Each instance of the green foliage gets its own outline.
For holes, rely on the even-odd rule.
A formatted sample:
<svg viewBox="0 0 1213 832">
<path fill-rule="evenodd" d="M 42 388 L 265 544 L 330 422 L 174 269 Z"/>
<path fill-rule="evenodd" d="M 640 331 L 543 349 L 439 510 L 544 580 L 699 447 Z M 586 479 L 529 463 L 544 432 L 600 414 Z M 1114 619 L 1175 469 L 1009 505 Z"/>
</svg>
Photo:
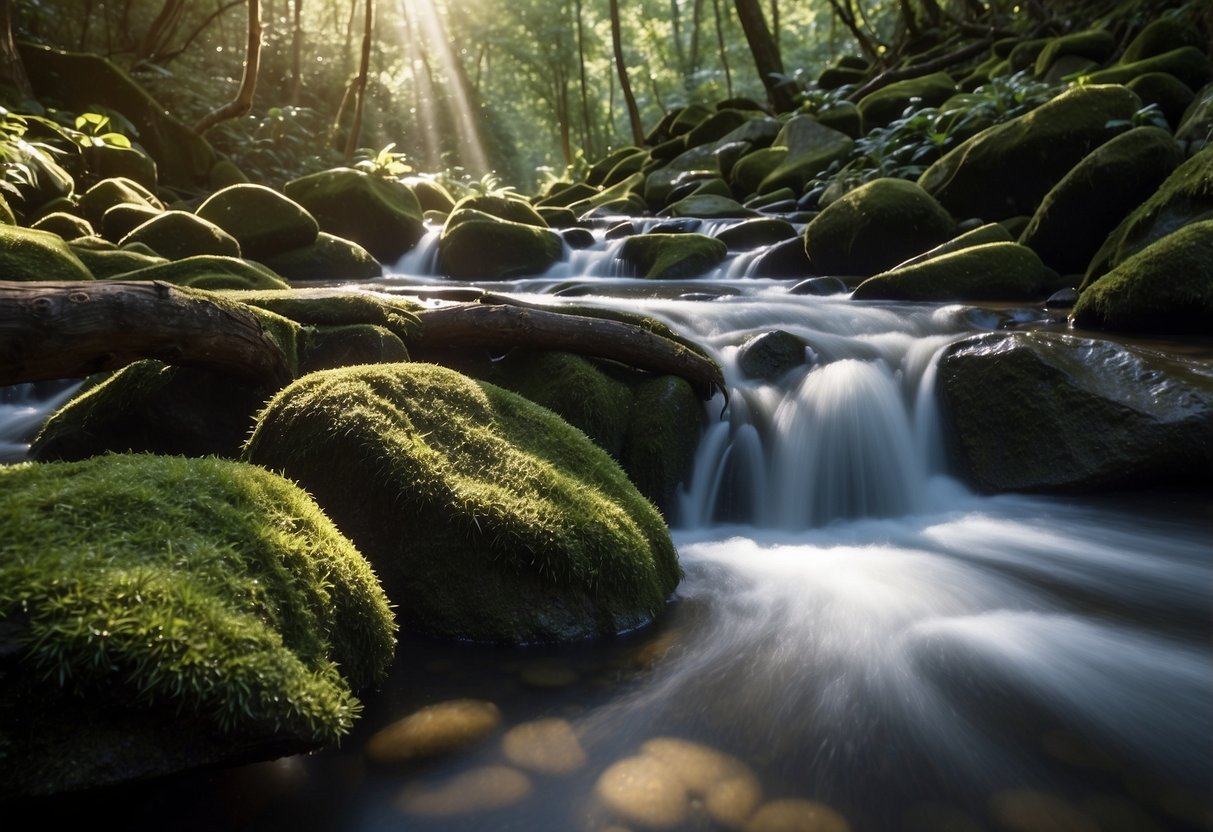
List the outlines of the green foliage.
<svg viewBox="0 0 1213 832">
<path fill-rule="evenodd" d="M 208 131 L 207 138 L 214 146 L 255 182 L 278 188 L 293 179 L 342 164 L 344 160 L 339 152 L 320 139 L 327 134 L 328 126 L 318 110 L 298 106 L 271 107 L 262 113 L 251 113 L 240 119 L 224 122 Z"/>
</svg>

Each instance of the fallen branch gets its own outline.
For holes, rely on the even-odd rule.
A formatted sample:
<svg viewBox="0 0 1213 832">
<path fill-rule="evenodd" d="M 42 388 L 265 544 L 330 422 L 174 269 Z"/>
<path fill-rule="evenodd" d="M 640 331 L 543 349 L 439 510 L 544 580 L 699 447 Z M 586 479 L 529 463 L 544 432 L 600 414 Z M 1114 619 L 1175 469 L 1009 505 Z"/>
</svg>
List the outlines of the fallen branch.
<svg viewBox="0 0 1213 832">
<path fill-rule="evenodd" d="M 982 53 L 992 45 L 993 39 L 988 35 L 984 38 L 955 51 L 917 65 L 896 70 L 886 70 L 847 96 L 852 101 L 859 101 L 865 96 L 896 82 L 924 76 L 949 67 Z"/>
<path fill-rule="evenodd" d="M 608 359 L 654 373 L 676 375 L 685 379 L 707 399 L 717 390 L 726 391 L 720 368 L 711 360 L 685 346 L 634 325 L 618 321 L 515 306 L 472 303 L 435 308 L 418 312 L 423 328 L 421 336 L 408 342 L 422 350 L 470 347 L 522 347 L 565 351 Z"/>
<path fill-rule="evenodd" d="M 292 375 L 283 350 L 264 332 L 257 317 L 243 306 L 224 302 L 159 281 L 27 282 L 0 281 L 0 385 L 83 376 L 120 367 L 148 357 L 172 364 L 204 367 L 279 386 L 291 381 Z"/>
</svg>

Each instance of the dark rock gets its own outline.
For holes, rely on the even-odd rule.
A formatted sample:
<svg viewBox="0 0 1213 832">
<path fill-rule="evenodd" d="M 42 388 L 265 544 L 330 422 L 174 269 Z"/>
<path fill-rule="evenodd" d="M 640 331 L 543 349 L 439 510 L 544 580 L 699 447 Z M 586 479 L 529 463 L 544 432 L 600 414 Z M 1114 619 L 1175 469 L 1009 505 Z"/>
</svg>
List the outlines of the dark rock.
<svg viewBox="0 0 1213 832">
<path fill-rule="evenodd" d="M 790 223 L 781 219 L 763 217 L 750 219 L 721 230 L 715 237 L 725 243 L 731 251 L 744 251 L 772 244 L 796 237 L 796 231 Z"/>
<path fill-rule="evenodd" d="M 619 257 L 643 277 L 650 279 L 681 279 L 697 277 L 718 265 L 727 255 L 727 246 L 718 240 L 699 234 L 645 234 L 629 237 L 622 246 Z"/>
<path fill-rule="evenodd" d="M 969 247 L 876 275 L 861 283 L 851 297 L 860 300 L 950 301 L 1009 300 L 1026 300 L 1035 298 L 1055 277 L 1031 249 L 1014 243 L 996 242 Z"/>
<path fill-rule="evenodd" d="M 573 250 L 591 248 L 595 243 L 595 239 L 593 233 L 587 229 L 581 228 L 569 228 L 561 231 L 561 235 L 566 245 Z"/>
<path fill-rule="evenodd" d="M 788 290 L 790 294 L 824 296 L 849 292 L 850 290 L 846 283 L 837 277 L 829 276 L 807 278 L 797 283 Z"/>
<path fill-rule="evenodd" d="M 737 358 L 739 368 L 746 377 L 774 381 L 783 376 L 788 370 L 806 363 L 805 344 L 802 340 L 784 330 L 774 330 L 752 336 L 740 346 Z"/>
<path fill-rule="evenodd" d="M 815 274 L 807 255 L 801 237 L 796 238 L 772 245 L 768 250 L 754 259 L 750 272 L 753 276 L 778 279 L 799 278 Z"/>
</svg>

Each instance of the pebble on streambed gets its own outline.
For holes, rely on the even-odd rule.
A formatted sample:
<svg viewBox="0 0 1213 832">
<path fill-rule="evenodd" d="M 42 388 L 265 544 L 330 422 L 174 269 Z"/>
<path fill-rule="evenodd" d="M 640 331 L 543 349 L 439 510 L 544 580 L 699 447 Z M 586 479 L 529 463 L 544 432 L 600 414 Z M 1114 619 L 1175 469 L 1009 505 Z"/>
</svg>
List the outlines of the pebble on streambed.
<svg viewBox="0 0 1213 832">
<path fill-rule="evenodd" d="M 565 775 L 576 771 L 586 764 L 587 756 L 569 721 L 558 718 L 547 718 L 524 723 L 511 728 L 503 738 L 503 752 L 508 760 L 521 768 L 537 773 L 551 775 Z"/>
<path fill-rule="evenodd" d="M 486 766 L 471 769 L 434 785 L 411 784 L 403 789 L 396 798 L 395 806 L 405 814 L 438 817 L 447 817 L 472 814 L 506 807 L 521 801 L 530 794 L 532 787 L 529 777 L 519 770 L 506 766 Z"/>
<path fill-rule="evenodd" d="M 427 706 L 379 730 L 366 742 L 365 751 L 368 758 L 379 764 L 392 764 L 449 753 L 474 743 L 495 729 L 501 722 L 501 712 L 495 704 L 481 700 L 460 699 Z"/>
</svg>

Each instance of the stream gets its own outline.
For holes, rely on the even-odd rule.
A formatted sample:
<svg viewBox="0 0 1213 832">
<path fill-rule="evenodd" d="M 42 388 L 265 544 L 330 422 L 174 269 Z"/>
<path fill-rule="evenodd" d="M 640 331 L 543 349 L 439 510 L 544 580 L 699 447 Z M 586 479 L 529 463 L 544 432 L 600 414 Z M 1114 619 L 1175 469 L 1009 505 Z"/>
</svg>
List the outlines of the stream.
<svg viewBox="0 0 1213 832">
<path fill-rule="evenodd" d="M 741 255 L 702 279 L 659 283 L 623 276 L 605 240 L 537 277 L 484 287 L 555 307 L 570 303 L 640 310 L 704 345 L 723 367 L 730 396 L 705 402 L 709 418 L 692 474 L 669 521 L 686 574 L 663 616 L 650 628 L 591 643 L 506 649 L 402 637 L 391 681 L 363 697 L 366 711 L 340 749 L 50 803 L 47 820 L 117 818 L 121 828 L 292 830 L 722 830 L 1130 831 L 1210 829 L 1213 822 L 1213 676 L 1209 642 L 1213 597 L 1213 507 L 1207 497 L 1145 494 L 1084 498 L 976 494 L 950 475 L 933 387 L 937 356 L 954 339 L 1031 317 L 1029 312 L 950 305 L 879 304 L 788 293 L 791 282 L 745 277 L 752 255 Z M 469 699 L 495 704 L 502 721 L 486 738 L 442 758 L 387 767 L 369 760 L 363 745 L 378 729 L 427 705 Z M 738 348 L 750 335 L 783 329 L 806 341 L 806 363 L 772 382 L 744 378 L 737 366 Z M 554 725 L 584 753 L 562 771 L 520 764 L 515 739 Z M 433 234 L 375 287 L 405 294 L 452 284 L 433 276 Z M 0 400 L 0 426 L 33 424 L 56 406 L 45 391 Z M 10 432 L 9 457 L 21 436 Z"/>
</svg>

